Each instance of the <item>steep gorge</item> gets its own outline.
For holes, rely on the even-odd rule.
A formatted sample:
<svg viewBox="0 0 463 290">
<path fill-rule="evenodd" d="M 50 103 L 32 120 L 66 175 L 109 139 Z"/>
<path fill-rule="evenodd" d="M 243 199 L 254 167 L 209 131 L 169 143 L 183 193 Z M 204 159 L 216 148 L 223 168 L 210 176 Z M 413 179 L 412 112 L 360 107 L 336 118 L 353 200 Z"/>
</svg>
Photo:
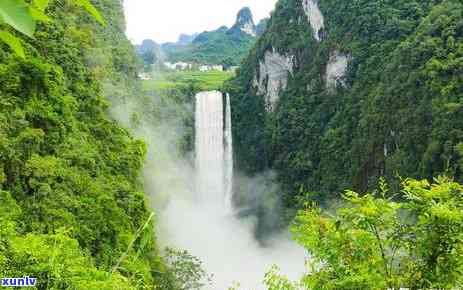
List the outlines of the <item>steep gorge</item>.
<svg viewBox="0 0 463 290">
<path fill-rule="evenodd" d="M 275 262 L 294 280 L 307 269 L 313 270 L 303 277 L 306 288 L 326 289 L 452 288 L 461 281 L 462 186 L 442 177 L 433 184 L 411 180 L 403 183 L 407 188 L 401 190 L 397 176 L 427 178 L 444 174 L 463 181 L 463 4 L 456 0 L 355 0 L 280 0 L 262 36 L 243 63 L 236 76 L 224 86 L 224 93 L 206 92 L 194 96 L 199 87 L 190 84 L 147 95 L 140 93 L 135 56 L 125 35 L 121 1 L 94 0 L 108 24 L 103 26 L 73 5 L 74 1 L 51 2 L 47 11 L 54 21 L 41 23 L 34 38 L 21 37 L 27 58 L 18 57 L 2 41 L 0 53 L 0 277 L 36 276 L 39 289 L 202 289 L 209 283 L 200 261 L 183 250 L 160 253 L 151 210 L 144 192 L 149 192 L 151 205 L 158 210 L 160 244 L 186 249 L 203 260 L 205 270 L 217 276 L 211 289 L 225 289 L 237 280 L 246 289 L 258 289 L 263 283 L 271 289 L 294 289 L 275 268 L 265 274 Z M 349 187 L 361 192 L 375 188 L 382 175 L 390 184 L 380 180 L 380 191 L 364 195 L 350 192 L 344 196 L 349 204 L 333 217 L 308 201 L 315 198 L 327 205 Z M 280 213 L 280 197 L 291 210 L 309 206 L 294 219 L 293 236 L 305 249 L 296 247 L 285 234 L 272 236 L 268 233 L 286 227 L 294 212 Z M 252 23 L 244 21 L 237 32 L 251 34 Z M 196 139 L 196 166 L 188 152 Z M 307 265 L 302 262 L 309 250 L 311 259 Z M 413 223 L 403 218 L 405 210 L 412 217 Z M 197 189 L 192 180 L 201 180 Z"/>
</svg>

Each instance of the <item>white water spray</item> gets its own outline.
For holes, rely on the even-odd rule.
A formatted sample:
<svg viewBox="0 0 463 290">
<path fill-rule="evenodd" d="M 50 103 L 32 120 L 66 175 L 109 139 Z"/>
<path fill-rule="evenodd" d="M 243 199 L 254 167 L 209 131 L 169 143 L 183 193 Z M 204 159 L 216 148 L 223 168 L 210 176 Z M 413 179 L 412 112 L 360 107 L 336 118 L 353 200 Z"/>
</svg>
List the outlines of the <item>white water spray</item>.
<svg viewBox="0 0 463 290">
<path fill-rule="evenodd" d="M 201 92 L 196 96 L 195 129 L 195 168 L 190 168 L 184 160 L 178 158 L 176 153 L 170 148 L 164 152 L 175 163 L 168 166 L 154 162 L 155 168 L 163 167 L 152 179 L 158 188 L 166 189 L 170 193 L 167 205 L 161 211 L 159 236 L 163 245 L 186 250 L 203 261 L 205 270 L 213 276 L 213 284 L 205 288 L 209 290 L 227 290 L 235 281 L 240 283 L 240 290 L 258 290 L 265 289 L 262 282 L 265 274 L 273 264 L 279 265 L 284 273 L 292 279 L 298 278 L 304 271 L 305 252 L 285 235 L 267 241 L 268 247 L 263 247 L 254 239 L 255 225 L 255 218 L 237 218 L 232 211 L 232 192 L 233 166 L 230 98 L 226 95 L 225 102 L 221 92 Z M 177 173 L 170 171 L 166 171 L 164 167 L 177 169 Z M 162 138 L 156 142 L 175 143 Z M 260 183 L 258 179 L 249 182 Z"/>
</svg>

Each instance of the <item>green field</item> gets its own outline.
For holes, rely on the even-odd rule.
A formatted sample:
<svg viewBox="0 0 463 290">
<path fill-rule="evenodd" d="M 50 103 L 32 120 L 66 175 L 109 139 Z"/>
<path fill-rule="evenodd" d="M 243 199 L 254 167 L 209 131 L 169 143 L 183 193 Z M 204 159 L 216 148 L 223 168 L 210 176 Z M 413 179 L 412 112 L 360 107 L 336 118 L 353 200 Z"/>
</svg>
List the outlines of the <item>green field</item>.
<svg viewBox="0 0 463 290">
<path fill-rule="evenodd" d="M 235 74 L 233 72 L 225 71 L 213 71 L 209 72 L 189 71 L 185 71 L 181 72 L 169 72 L 155 73 L 154 79 L 150 80 L 143 80 L 143 89 L 146 91 L 171 89 L 183 86 L 189 86 L 193 85 L 203 91 L 220 89 L 224 82 Z"/>
</svg>

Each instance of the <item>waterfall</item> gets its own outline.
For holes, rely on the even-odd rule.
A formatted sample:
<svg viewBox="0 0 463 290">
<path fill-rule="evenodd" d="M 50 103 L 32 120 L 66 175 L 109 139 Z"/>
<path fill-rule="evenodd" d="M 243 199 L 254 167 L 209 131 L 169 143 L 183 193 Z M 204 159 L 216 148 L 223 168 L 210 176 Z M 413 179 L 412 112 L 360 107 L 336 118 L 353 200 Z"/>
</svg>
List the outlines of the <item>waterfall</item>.
<svg viewBox="0 0 463 290">
<path fill-rule="evenodd" d="M 215 91 L 201 92 L 196 95 L 195 130 L 196 180 L 196 194 L 199 204 L 213 206 L 222 205 L 226 211 L 231 211 L 232 179 L 233 164 L 232 157 L 231 115 L 228 95 L 225 115 L 226 119 L 224 123 L 224 117 L 223 96 L 221 92 Z"/>
<path fill-rule="evenodd" d="M 232 177 L 233 170 L 231 109 L 229 96 L 224 96 L 219 92 L 201 92 L 196 95 L 195 128 L 195 168 L 191 171 L 189 160 L 179 160 L 178 171 L 166 173 L 168 178 L 163 177 L 156 180 L 167 190 L 171 190 L 172 194 L 160 213 L 161 229 L 165 231 L 162 241 L 167 246 L 185 250 L 201 260 L 205 271 L 212 275 L 212 285 L 204 285 L 203 290 L 230 289 L 235 281 L 240 283 L 240 289 L 252 289 L 261 290 L 266 289 L 262 283 L 263 278 L 272 265 L 280 265 L 283 274 L 294 280 L 304 273 L 305 250 L 289 240 L 285 233 L 268 241 L 265 248 L 255 239 L 255 218 L 242 216 L 235 214 L 232 205 Z M 266 180 L 242 177 L 245 182 L 256 189 L 256 193 L 263 192 L 269 187 Z M 179 189 L 172 189 L 172 177 L 180 183 Z M 177 153 L 165 148 L 165 155 L 174 155 Z M 196 190 L 190 190 L 196 185 Z"/>
<path fill-rule="evenodd" d="M 233 150 L 232 131 L 231 114 L 230 97 L 228 93 L 226 96 L 226 109 L 225 132 L 225 172 L 224 170 L 225 176 L 225 205 L 226 209 L 232 210 L 233 186 Z"/>
</svg>

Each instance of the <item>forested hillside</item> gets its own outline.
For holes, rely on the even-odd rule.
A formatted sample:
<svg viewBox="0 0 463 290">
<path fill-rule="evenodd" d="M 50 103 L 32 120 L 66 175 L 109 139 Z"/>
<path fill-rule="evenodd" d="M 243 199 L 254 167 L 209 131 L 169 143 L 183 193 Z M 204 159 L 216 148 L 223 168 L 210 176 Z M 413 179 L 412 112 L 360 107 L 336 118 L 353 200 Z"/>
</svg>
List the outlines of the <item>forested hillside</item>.
<svg viewBox="0 0 463 290">
<path fill-rule="evenodd" d="M 133 138 L 128 132 L 113 121 L 108 114 L 108 95 L 112 98 L 129 97 L 136 88 L 136 60 L 133 48 L 124 35 L 124 19 L 121 1 L 99 0 L 93 2 L 105 21 L 100 22 L 74 3 L 86 1 L 51 1 L 44 12 L 48 17 L 42 17 L 33 38 L 27 37 L 4 24 L 0 28 L 20 38 L 25 51 L 25 58 L 12 52 L 4 42 L 0 44 L 0 277 L 37 277 L 38 289 L 170 289 L 169 275 L 157 249 L 153 227 L 153 216 L 147 208 L 140 175 L 146 150 L 144 143 Z M 28 7 L 18 0 L 15 7 Z M 33 4 L 44 5 L 43 0 Z M 29 8 L 18 8 L 19 12 Z"/>
<path fill-rule="evenodd" d="M 174 62 L 178 61 L 193 62 L 203 64 L 221 64 L 227 66 L 234 66 L 239 65 L 241 61 L 248 53 L 255 43 L 258 36 L 265 30 L 266 20 L 261 21 L 256 27 L 250 8 L 245 7 L 238 12 L 236 23 L 230 28 L 224 26 L 212 31 L 206 31 L 199 34 L 189 43 L 185 45 L 163 45 L 164 51 L 168 60 Z"/>
<path fill-rule="evenodd" d="M 252 175 L 270 169 L 276 170 L 279 181 L 282 185 L 287 206 L 294 207 L 298 194 L 309 191 L 317 193 L 320 200 L 327 200 L 348 187 L 363 192 L 376 187 L 379 177 L 384 176 L 393 188 L 398 189 L 400 177 L 431 178 L 443 173 L 463 182 L 463 4 L 457 0 L 393 1 L 367 0 L 350 1 L 332 0 L 280 0 L 269 21 L 267 30 L 242 65 L 237 76 L 225 88 L 232 96 L 234 145 L 239 168 Z"/>
</svg>

